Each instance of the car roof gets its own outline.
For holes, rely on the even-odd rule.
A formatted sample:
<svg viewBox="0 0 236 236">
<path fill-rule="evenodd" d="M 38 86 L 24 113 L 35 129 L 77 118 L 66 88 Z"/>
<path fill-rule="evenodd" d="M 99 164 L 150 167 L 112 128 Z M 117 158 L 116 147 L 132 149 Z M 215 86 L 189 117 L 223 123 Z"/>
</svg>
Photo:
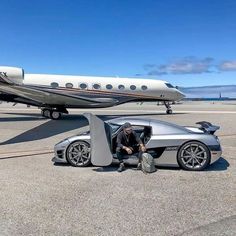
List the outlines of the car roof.
<svg viewBox="0 0 236 236">
<path fill-rule="evenodd" d="M 132 124 L 133 125 L 140 125 L 149 126 L 150 124 L 150 119 L 135 117 L 121 117 L 113 119 L 112 119 L 107 122 L 114 123 L 120 125 L 125 124 L 123 123 L 128 122 Z"/>
<path fill-rule="evenodd" d="M 171 123 L 164 121 L 154 119 L 150 118 L 130 117 L 120 117 L 118 118 L 112 119 L 107 122 L 114 123 L 120 125 L 124 124 L 125 122 L 129 122 L 133 125 L 152 126 L 153 130 L 153 133 L 161 134 L 182 133 L 189 133 L 190 131 L 184 127 Z"/>
</svg>

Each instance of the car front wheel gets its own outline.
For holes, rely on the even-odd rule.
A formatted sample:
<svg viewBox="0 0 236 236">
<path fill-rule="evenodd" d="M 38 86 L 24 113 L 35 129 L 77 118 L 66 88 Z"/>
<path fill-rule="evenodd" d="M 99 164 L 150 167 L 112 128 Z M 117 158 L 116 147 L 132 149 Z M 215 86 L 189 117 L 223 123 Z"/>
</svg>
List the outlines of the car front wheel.
<svg viewBox="0 0 236 236">
<path fill-rule="evenodd" d="M 66 154 L 67 161 L 73 166 L 78 167 L 83 167 L 87 166 L 91 163 L 90 159 L 91 161 L 90 145 L 87 143 L 83 141 L 77 141 L 75 142 L 70 144 L 67 149 Z"/>
<path fill-rule="evenodd" d="M 178 162 L 183 169 L 188 170 L 194 171 L 198 171 L 202 170 L 207 167 L 210 162 L 210 152 L 206 145 L 205 145 L 202 143 L 196 141 L 192 141 L 183 145 L 180 149 L 178 153 Z"/>
</svg>

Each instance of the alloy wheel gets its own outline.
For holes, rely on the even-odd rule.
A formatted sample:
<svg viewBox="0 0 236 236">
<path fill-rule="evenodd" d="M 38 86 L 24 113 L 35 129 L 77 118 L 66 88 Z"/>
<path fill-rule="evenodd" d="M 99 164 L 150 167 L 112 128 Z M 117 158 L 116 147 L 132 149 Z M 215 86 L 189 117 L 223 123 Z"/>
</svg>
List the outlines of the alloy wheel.
<svg viewBox="0 0 236 236">
<path fill-rule="evenodd" d="M 78 141 L 69 145 L 66 154 L 68 162 L 73 166 L 79 167 L 83 167 L 89 165 L 90 163 L 91 154 L 90 151 L 90 145 L 87 143 L 82 141 Z"/>
</svg>

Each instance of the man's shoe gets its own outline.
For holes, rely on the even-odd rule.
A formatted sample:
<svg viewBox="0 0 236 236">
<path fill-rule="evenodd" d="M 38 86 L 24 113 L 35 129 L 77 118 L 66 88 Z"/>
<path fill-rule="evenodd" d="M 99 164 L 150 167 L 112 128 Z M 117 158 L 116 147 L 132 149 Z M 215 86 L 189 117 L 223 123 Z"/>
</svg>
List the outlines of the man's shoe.
<svg viewBox="0 0 236 236">
<path fill-rule="evenodd" d="M 141 163 L 139 162 L 137 166 L 137 170 L 141 170 Z"/>
<path fill-rule="evenodd" d="M 124 162 L 123 164 L 122 162 L 117 170 L 119 172 L 121 172 L 125 170 Z"/>
</svg>

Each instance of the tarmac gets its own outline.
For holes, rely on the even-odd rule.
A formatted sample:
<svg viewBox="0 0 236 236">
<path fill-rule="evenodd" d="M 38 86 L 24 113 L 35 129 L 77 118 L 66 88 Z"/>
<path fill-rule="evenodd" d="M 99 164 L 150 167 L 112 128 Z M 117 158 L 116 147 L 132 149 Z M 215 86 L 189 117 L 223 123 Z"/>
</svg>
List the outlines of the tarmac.
<svg viewBox="0 0 236 236">
<path fill-rule="evenodd" d="M 1 215 L 0 226 L 0 235 L 158 235 L 236 235 L 236 148 L 236 101 L 228 102 L 189 102 L 173 105 L 173 115 L 165 115 L 165 107 L 150 103 L 138 104 L 134 103 L 105 109 L 89 110 L 70 109 L 70 115 L 65 115 L 62 120 L 56 121 L 42 118 L 37 108 L 18 104 L 14 107 L 10 104 L 4 103 L 0 104 L 0 211 Z M 63 139 L 88 129 L 87 120 L 81 115 L 85 112 L 92 112 L 105 120 L 125 115 L 148 117 L 167 121 L 182 125 L 194 125 L 196 122 L 206 120 L 221 127 L 217 134 L 221 142 L 223 150 L 222 158 L 204 171 L 198 172 L 185 171 L 178 168 L 160 168 L 154 174 L 146 175 L 131 166 L 121 173 L 116 172 L 117 166 L 76 168 L 63 164 L 54 165 L 51 161 L 53 157 L 53 148 L 55 144 Z"/>
</svg>

